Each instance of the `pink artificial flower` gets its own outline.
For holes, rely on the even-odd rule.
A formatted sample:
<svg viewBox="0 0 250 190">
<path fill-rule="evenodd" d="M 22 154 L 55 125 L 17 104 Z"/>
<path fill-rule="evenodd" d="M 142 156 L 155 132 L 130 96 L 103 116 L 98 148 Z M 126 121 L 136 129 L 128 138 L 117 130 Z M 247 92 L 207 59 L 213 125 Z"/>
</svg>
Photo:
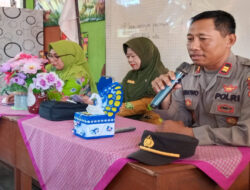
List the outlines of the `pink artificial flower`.
<svg viewBox="0 0 250 190">
<path fill-rule="evenodd" d="M 15 60 L 17 61 L 12 61 L 10 67 L 11 65 L 11 70 L 14 71 L 20 71 L 20 70 L 25 62 L 22 60 Z"/>
<path fill-rule="evenodd" d="M 19 78 L 26 79 L 27 78 L 25 74 L 23 73 L 17 73 L 17 75 Z"/>
<path fill-rule="evenodd" d="M 39 78 L 37 78 L 36 82 L 36 86 L 35 84 L 36 88 L 38 88 L 44 90 L 46 90 L 50 88 L 50 86 L 46 80 L 45 78 L 41 77 Z"/>
<path fill-rule="evenodd" d="M 0 71 L 5 73 L 11 70 L 11 66 L 10 62 L 5 62 L 7 63 L 3 63 L 0 68 Z"/>
<path fill-rule="evenodd" d="M 46 78 L 49 84 L 55 84 L 57 79 L 57 77 L 55 73 L 54 72 L 50 72 L 49 74 L 48 72 Z"/>
<path fill-rule="evenodd" d="M 16 76 L 12 78 L 11 77 L 10 82 L 11 84 L 15 83 L 22 86 L 23 85 L 25 85 L 25 80 L 22 78 L 18 76 Z"/>
<path fill-rule="evenodd" d="M 48 73 L 38 73 L 34 79 L 33 77 L 33 84 L 34 88 L 41 90 L 47 90 L 52 88 L 56 88 L 60 93 L 62 90 L 62 88 L 64 84 L 64 82 L 60 79 L 59 78 L 56 73 L 52 72 Z"/>
<path fill-rule="evenodd" d="M 56 88 L 60 93 L 63 89 L 64 83 L 63 81 L 59 79 L 60 80 L 57 80 L 56 84 Z"/>
<path fill-rule="evenodd" d="M 6 84 L 9 84 L 12 76 L 14 72 L 5 72 L 5 76 L 4 79 L 6 82 Z"/>
<path fill-rule="evenodd" d="M 32 55 L 23 53 L 22 51 L 19 55 L 19 58 L 17 59 L 29 59 L 33 57 Z"/>
<path fill-rule="evenodd" d="M 20 86 L 24 86 L 22 87 L 27 88 L 29 83 L 25 82 L 31 80 L 34 76 L 35 75 L 39 75 L 39 72 L 44 71 L 45 71 L 45 66 L 44 66 L 48 61 L 48 60 L 40 58 L 37 57 L 32 55 L 21 52 L 22 53 L 17 54 L 14 58 L 10 59 L 5 63 L 3 63 L 0 67 L 0 72 L 5 73 L 5 77 L 4 79 L 7 85 L 17 84 Z M 34 85 L 37 83 L 40 85 L 36 88 L 39 89 L 46 90 L 52 86 L 50 85 L 55 86 L 55 81 L 53 84 L 49 84 L 48 83 L 45 77 L 43 77 L 36 81 L 35 80 L 33 81 Z"/>
<path fill-rule="evenodd" d="M 27 61 L 26 61 L 21 70 L 22 71 L 25 73 L 32 74 L 36 74 L 38 70 L 41 70 L 42 66 L 41 68 L 41 64 L 42 63 L 38 62 L 32 58 L 30 59 Z"/>
</svg>

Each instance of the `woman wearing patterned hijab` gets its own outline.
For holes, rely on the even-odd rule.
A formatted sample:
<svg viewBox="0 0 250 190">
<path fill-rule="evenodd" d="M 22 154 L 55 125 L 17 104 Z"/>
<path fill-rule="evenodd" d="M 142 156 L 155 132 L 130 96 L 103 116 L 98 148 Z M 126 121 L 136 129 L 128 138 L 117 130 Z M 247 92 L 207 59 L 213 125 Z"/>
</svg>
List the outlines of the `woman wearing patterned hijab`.
<svg viewBox="0 0 250 190">
<path fill-rule="evenodd" d="M 161 60 L 159 51 L 152 41 L 147 38 L 143 37 L 138 37 L 130 40 L 123 44 L 123 49 L 129 63 L 132 68 L 123 79 L 122 83 L 124 94 L 123 105 L 120 110 L 119 115 L 123 116 L 127 116 L 136 119 L 143 119 L 142 117 L 148 110 L 148 106 L 155 95 L 155 93 L 151 86 L 151 81 L 153 80 L 161 74 L 169 71 L 164 66 Z"/>
<path fill-rule="evenodd" d="M 88 64 L 85 58 L 84 53 L 81 47 L 77 43 L 65 40 L 54 42 L 49 44 L 49 52 L 47 56 L 51 64 L 47 65 L 46 68 L 47 71 L 55 71 L 58 76 L 65 82 L 63 89 L 62 94 L 56 93 L 49 93 L 49 98 L 52 99 L 61 100 L 62 98 L 65 100 L 70 96 L 76 94 L 90 95 L 91 92 L 97 92 L 96 86 L 91 76 L 89 69 Z"/>
</svg>

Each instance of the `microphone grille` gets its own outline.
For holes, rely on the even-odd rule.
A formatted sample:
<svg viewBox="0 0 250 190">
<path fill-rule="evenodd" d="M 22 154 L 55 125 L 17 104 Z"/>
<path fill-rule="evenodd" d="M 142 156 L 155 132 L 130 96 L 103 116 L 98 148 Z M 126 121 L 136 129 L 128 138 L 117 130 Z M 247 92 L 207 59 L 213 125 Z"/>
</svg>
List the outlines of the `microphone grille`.
<svg viewBox="0 0 250 190">
<path fill-rule="evenodd" d="M 176 68 L 176 71 L 182 72 L 186 74 L 190 71 L 191 67 L 191 65 L 189 63 L 185 62 L 184 62 Z"/>
</svg>

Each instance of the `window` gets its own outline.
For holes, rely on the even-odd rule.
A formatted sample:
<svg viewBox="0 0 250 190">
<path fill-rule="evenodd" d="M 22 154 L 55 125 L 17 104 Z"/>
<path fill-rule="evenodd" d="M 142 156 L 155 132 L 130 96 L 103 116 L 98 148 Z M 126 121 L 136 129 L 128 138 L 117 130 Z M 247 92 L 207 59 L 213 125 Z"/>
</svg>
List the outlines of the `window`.
<svg viewBox="0 0 250 190">
<path fill-rule="evenodd" d="M 10 6 L 18 8 L 23 8 L 23 0 L 1 0 L 0 3 L 0 7 L 12 7 Z"/>
</svg>

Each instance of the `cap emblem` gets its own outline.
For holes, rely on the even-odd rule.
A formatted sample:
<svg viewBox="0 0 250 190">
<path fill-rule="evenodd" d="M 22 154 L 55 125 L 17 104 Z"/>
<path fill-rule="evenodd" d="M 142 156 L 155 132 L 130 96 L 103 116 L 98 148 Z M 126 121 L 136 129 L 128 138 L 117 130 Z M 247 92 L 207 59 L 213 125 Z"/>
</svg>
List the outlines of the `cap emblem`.
<svg viewBox="0 0 250 190">
<path fill-rule="evenodd" d="M 151 136 L 152 135 L 148 135 L 144 140 L 143 145 L 146 147 L 150 148 L 154 146 L 154 142 Z"/>
</svg>

